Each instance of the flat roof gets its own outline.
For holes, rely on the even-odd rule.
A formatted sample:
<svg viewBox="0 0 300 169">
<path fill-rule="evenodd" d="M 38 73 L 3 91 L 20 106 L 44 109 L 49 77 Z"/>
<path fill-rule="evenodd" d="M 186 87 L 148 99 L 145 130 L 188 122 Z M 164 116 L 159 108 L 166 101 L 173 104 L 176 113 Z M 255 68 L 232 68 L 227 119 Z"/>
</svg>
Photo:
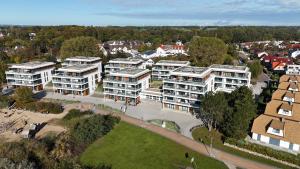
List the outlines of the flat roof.
<svg viewBox="0 0 300 169">
<path fill-rule="evenodd" d="M 276 117 L 283 118 L 300 122 L 300 104 L 294 103 L 292 105 L 288 105 L 288 103 L 283 101 L 275 100 L 271 100 L 267 105 L 264 114 Z M 292 116 L 287 116 L 278 114 L 278 112 L 280 108 L 292 109 Z"/>
<path fill-rule="evenodd" d="M 78 64 L 76 65 L 68 65 L 58 69 L 58 71 L 73 72 L 78 72 L 78 73 L 87 71 L 93 69 L 97 68 L 97 66 L 95 65 L 86 65 Z"/>
<path fill-rule="evenodd" d="M 149 72 L 151 70 L 145 69 L 129 68 L 125 68 L 114 72 L 111 72 L 110 75 L 114 76 L 118 76 L 133 77 L 137 77 L 144 74 Z"/>
<path fill-rule="evenodd" d="M 9 67 L 12 68 L 28 69 L 34 69 L 50 66 L 55 65 L 55 63 L 51 62 L 34 61 L 32 61 L 30 62 L 27 62 L 19 64 L 13 64 Z"/>
<path fill-rule="evenodd" d="M 187 66 L 191 63 L 188 61 L 184 61 L 170 60 L 161 60 L 154 65 L 161 65 L 172 66 L 176 65 L 175 66 L 179 65 L 177 66 Z"/>
<path fill-rule="evenodd" d="M 108 61 L 110 62 L 108 63 L 130 63 L 137 64 L 143 62 L 143 60 L 142 59 L 130 58 L 116 58 Z"/>
<path fill-rule="evenodd" d="M 204 74 L 205 73 L 209 71 L 209 68 L 205 67 L 198 67 L 188 66 L 184 66 L 186 67 L 182 67 L 178 68 L 171 72 L 171 74 L 176 75 L 191 76 L 203 76 Z"/>
<path fill-rule="evenodd" d="M 281 140 L 286 141 L 297 144 L 300 144 L 300 134 L 294 134 L 297 133 L 300 131 L 300 124 L 297 122 L 288 120 L 284 120 L 283 128 L 284 132 L 284 133 L 283 137 L 267 133 L 268 128 L 271 124 L 273 120 L 276 120 L 276 122 L 280 122 L 280 118 L 270 116 L 262 114 L 262 115 L 259 116 L 254 120 L 251 131 L 253 133 L 259 134 L 273 138 Z M 279 127 L 283 127 L 281 123 Z"/>
<path fill-rule="evenodd" d="M 294 98 L 294 99 L 296 103 L 300 103 L 300 92 L 293 92 L 286 90 L 281 90 L 279 89 L 275 91 L 272 95 L 272 100 L 278 100 L 282 101 L 285 96 L 292 98 Z"/>
<path fill-rule="evenodd" d="M 95 61 L 100 60 L 102 59 L 98 57 L 94 57 L 82 56 L 76 56 L 72 57 L 66 58 L 67 61 Z"/>
<path fill-rule="evenodd" d="M 249 68 L 246 66 L 240 66 L 228 65 L 214 64 L 209 67 L 211 68 L 221 69 L 234 70 L 238 70 L 245 71 Z"/>
</svg>

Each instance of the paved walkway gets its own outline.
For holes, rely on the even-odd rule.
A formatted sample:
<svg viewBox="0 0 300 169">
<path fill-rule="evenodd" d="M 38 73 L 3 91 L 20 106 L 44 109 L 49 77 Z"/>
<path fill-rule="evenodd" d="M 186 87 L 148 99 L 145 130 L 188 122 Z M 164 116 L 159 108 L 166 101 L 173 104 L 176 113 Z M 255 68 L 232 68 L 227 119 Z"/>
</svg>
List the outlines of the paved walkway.
<svg viewBox="0 0 300 169">
<path fill-rule="evenodd" d="M 170 110 L 166 110 L 162 109 L 162 104 L 158 102 L 147 101 L 143 101 L 137 106 L 128 106 L 127 110 L 125 114 L 131 117 L 144 120 L 161 119 L 166 120 L 173 121 L 179 125 L 181 133 L 182 134 L 187 137 L 192 138 L 192 136 L 190 130 L 192 127 L 203 124 L 201 120 L 197 119 L 193 116 L 187 113 L 177 112 Z M 119 110 L 124 102 L 116 102 L 112 100 L 89 96 L 80 96 L 64 95 L 58 94 L 51 92 L 47 92 L 45 98 L 59 99 L 66 100 L 70 100 L 79 101 L 85 103 L 99 104 L 103 104 Z"/>
<path fill-rule="evenodd" d="M 123 114 L 115 114 L 121 117 L 121 120 L 137 126 L 141 127 L 158 134 L 170 139 L 193 150 L 197 152 L 205 155 L 210 157 L 209 149 L 207 146 L 191 139 L 191 135 L 190 128 L 191 128 L 197 125 L 201 125 L 202 123 L 200 120 L 196 119 L 192 116 L 187 114 L 171 111 L 162 110 L 161 103 L 149 102 L 144 102 L 137 106 L 129 106 L 125 115 Z M 214 158 L 224 162 L 230 169 L 232 169 L 236 166 L 247 169 L 270 169 L 274 167 L 239 157 L 219 150 L 213 149 Z M 83 97 L 79 96 L 62 95 L 49 92 L 45 97 L 48 98 L 79 101 L 85 103 L 100 104 L 104 104 L 113 108 L 120 109 L 122 103 L 95 97 L 87 96 Z M 145 122 L 144 120 L 149 120 L 152 119 L 163 119 L 175 121 L 181 128 L 182 135 Z M 97 110 L 97 113 L 104 113 L 98 110 Z"/>
<path fill-rule="evenodd" d="M 154 125 L 145 122 L 139 119 L 137 119 L 121 114 L 114 114 L 118 116 L 122 119 L 121 120 L 134 125 L 141 127 L 165 137 L 176 142 L 177 143 L 189 148 L 197 152 L 207 156 L 210 156 L 209 149 L 207 146 L 184 136 L 180 134 L 170 131 Z M 253 161 L 249 160 L 221 151 L 214 149 L 213 150 L 214 158 L 224 162 L 230 169 L 232 169 L 236 166 L 247 169 L 273 169 L 274 167 L 263 164 Z"/>
</svg>

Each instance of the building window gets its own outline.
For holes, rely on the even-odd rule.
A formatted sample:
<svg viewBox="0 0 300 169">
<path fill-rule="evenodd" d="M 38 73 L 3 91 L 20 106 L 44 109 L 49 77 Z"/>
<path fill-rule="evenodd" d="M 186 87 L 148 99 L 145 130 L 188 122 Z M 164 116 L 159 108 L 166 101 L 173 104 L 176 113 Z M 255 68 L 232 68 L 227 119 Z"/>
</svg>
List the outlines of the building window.
<svg viewBox="0 0 300 169">
<path fill-rule="evenodd" d="M 272 132 L 278 134 L 280 133 L 280 130 L 278 129 L 274 129 L 273 127 Z"/>
</svg>

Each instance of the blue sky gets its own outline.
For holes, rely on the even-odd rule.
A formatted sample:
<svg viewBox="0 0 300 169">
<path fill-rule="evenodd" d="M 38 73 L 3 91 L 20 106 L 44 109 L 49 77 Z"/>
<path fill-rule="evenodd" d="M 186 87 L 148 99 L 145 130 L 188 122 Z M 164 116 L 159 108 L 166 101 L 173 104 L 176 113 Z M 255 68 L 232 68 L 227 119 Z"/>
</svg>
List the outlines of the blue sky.
<svg viewBox="0 0 300 169">
<path fill-rule="evenodd" d="M 0 24 L 37 25 L 95 25 L 100 26 L 115 25 L 120 26 L 131 25 L 135 26 L 154 25 L 200 25 L 204 26 L 209 25 L 300 25 L 300 0 L 2 0 L 0 7 Z"/>
</svg>

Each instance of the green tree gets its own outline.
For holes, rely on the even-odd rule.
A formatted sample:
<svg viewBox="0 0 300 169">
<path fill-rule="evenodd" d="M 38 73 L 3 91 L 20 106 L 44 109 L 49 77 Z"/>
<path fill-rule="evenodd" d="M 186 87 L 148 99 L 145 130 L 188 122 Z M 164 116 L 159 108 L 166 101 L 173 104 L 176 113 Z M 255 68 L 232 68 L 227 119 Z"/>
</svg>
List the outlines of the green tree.
<svg viewBox="0 0 300 169">
<path fill-rule="evenodd" d="M 210 132 L 212 128 L 215 128 L 222 123 L 223 119 L 223 114 L 226 112 L 227 108 L 227 101 L 223 92 L 219 92 L 215 93 L 211 92 L 208 92 L 204 97 L 202 102 L 201 105 L 201 109 L 197 114 L 208 128 Z"/>
<path fill-rule="evenodd" d="M 248 87 L 244 86 L 242 86 L 231 93 L 228 98 L 228 103 L 229 107 L 228 111 L 224 114 L 224 121 L 222 125 L 222 132 L 228 137 L 232 137 L 238 139 L 244 139 L 246 136 L 249 130 L 251 121 L 252 121 L 256 114 L 256 108 L 257 108 L 254 100 L 252 96 L 252 92 Z"/>
<path fill-rule="evenodd" d="M 74 38 L 64 41 L 60 50 L 60 56 L 63 60 L 68 57 L 75 56 L 98 56 L 100 53 L 99 47 L 98 45 L 99 43 L 95 38 L 91 37 L 77 37 L 75 38 Z"/>
<path fill-rule="evenodd" d="M 7 64 L 6 64 L 2 61 L 0 61 L 0 82 L 2 87 L 2 84 L 6 82 L 6 77 L 5 72 L 7 69 Z"/>
<path fill-rule="evenodd" d="M 224 58 L 227 52 L 227 47 L 225 43 L 220 39 L 213 37 L 201 37 L 195 36 L 192 40 L 189 46 L 189 54 L 191 57 L 195 65 L 200 66 L 208 66 L 212 64 L 221 64 L 224 62 Z"/>
<path fill-rule="evenodd" d="M 252 78 L 257 78 L 263 71 L 263 66 L 261 65 L 259 60 L 257 60 L 253 61 L 254 62 L 248 64 L 249 67 L 251 72 Z"/>
<path fill-rule="evenodd" d="M 19 106 L 23 106 L 27 103 L 33 102 L 34 100 L 33 95 L 34 97 L 34 95 L 31 88 L 27 87 L 21 87 L 17 88 L 14 95 L 14 100 L 15 98 L 16 102 Z"/>
</svg>

